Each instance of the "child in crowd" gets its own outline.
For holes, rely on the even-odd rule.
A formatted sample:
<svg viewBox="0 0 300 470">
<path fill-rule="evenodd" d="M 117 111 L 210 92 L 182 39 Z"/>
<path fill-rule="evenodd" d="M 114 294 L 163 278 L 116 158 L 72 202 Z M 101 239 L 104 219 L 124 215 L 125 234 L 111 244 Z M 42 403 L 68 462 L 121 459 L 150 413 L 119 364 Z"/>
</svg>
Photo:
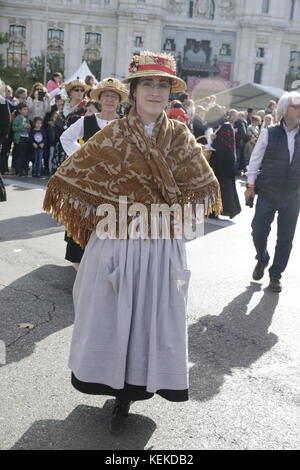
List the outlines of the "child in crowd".
<svg viewBox="0 0 300 470">
<path fill-rule="evenodd" d="M 16 147 L 15 156 L 16 154 L 16 174 L 20 176 L 27 176 L 30 157 L 30 145 L 29 134 L 31 127 L 30 122 L 28 118 L 28 106 L 22 102 L 18 104 L 16 109 L 17 113 L 12 125 L 13 135 L 13 140 Z"/>
<path fill-rule="evenodd" d="M 48 121 L 47 129 L 46 129 L 48 148 L 49 146 L 49 152 L 48 169 L 50 176 L 52 173 L 52 161 L 57 141 L 56 135 L 55 124 L 55 120 L 57 116 L 57 112 L 53 112 L 55 113 L 52 113 Z"/>
<path fill-rule="evenodd" d="M 32 177 L 41 177 L 42 162 L 43 158 L 44 149 L 46 141 L 46 134 L 44 129 L 42 129 L 43 121 L 41 117 L 35 117 L 33 121 L 33 129 L 30 133 L 30 142 L 34 150 L 34 160 L 32 172 Z"/>
</svg>

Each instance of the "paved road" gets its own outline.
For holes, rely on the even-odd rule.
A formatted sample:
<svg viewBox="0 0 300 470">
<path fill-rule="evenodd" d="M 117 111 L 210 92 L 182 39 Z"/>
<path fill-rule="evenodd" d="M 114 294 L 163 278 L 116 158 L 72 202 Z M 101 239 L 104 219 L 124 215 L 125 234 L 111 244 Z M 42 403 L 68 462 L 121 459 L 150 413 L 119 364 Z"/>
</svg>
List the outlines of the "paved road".
<svg viewBox="0 0 300 470">
<path fill-rule="evenodd" d="M 0 449 L 214 449 L 300 449 L 300 283 L 299 262 L 300 256 L 299 225 L 291 260 L 283 279 L 283 292 L 279 295 L 266 290 L 268 277 L 257 283 L 251 281 L 254 259 L 249 228 L 253 211 L 245 207 L 241 215 L 231 221 L 225 220 L 206 223 L 206 237 L 188 244 L 189 267 L 192 271 L 188 313 L 189 326 L 190 402 L 175 405 L 157 396 L 149 401 L 134 403 L 129 420 L 129 429 L 122 437 L 112 438 L 108 433 L 106 423 L 112 407 L 112 398 L 87 396 L 77 393 L 70 385 L 67 362 L 73 319 L 71 292 L 75 276 L 74 270 L 64 259 L 64 229 L 46 215 L 41 208 L 46 180 L 19 179 L 10 177 L 6 179 L 9 202 L 0 204 L 0 265 L 0 339 L 6 343 L 7 363 L 0 368 Z M 31 329 L 19 328 L 22 323 L 33 325 Z M 239 180 L 238 185 L 242 200 L 243 182 Z M 275 244 L 273 229 L 271 247 Z"/>
</svg>

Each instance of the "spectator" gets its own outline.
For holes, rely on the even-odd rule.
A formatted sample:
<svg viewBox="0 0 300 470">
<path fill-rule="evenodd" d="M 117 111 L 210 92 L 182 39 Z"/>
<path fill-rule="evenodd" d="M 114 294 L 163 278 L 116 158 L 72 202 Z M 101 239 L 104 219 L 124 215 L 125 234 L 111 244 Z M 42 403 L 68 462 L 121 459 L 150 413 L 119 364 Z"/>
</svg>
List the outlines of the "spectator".
<svg viewBox="0 0 300 470">
<path fill-rule="evenodd" d="M 51 111 L 50 98 L 46 90 L 41 83 L 38 82 L 33 85 L 30 95 L 27 100 L 28 109 L 29 111 L 28 116 L 31 122 L 33 122 L 34 118 L 37 117 L 44 119 L 47 113 Z"/>
<path fill-rule="evenodd" d="M 245 146 L 244 153 L 245 165 L 245 169 L 249 165 L 250 159 L 254 148 L 257 140 L 255 137 L 250 137 L 248 141 Z"/>
<path fill-rule="evenodd" d="M 48 93 L 52 92 L 57 89 L 61 87 L 62 81 L 62 74 L 58 72 L 56 72 L 52 75 L 52 79 L 48 81 L 48 82 L 46 86 Z"/>
<path fill-rule="evenodd" d="M 229 111 L 229 120 L 224 122 L 215 132 L 216 136 L 211 145 L 215 150 L 214 154 L 211 156 L 210 163 L 218 180 L 220 185 L 223 208 L 222 215 L 232 218 L 239 214 L 241 210 L 235 182 L 236 161 L 235 152 L 235 132 L 233 126 L 234 121 L 237 117 L 237 111 L 233 109 Z M 219 107 L 219 122 L 222 122 L 222 117 L 220 114 L 223 108 Z"/>
<path fill-rule="evenodd" d="M 267 114 L 264 119 L 264 121 L 262 125 L 261 129 L 267 128 L 274 125 L 273 122 L 273 116 L 271 114 Z"/>
<path fill-rule="evenodd" d="M 10 153 L 11 148 L 13 139 L 12 132 L 12 119 L 14 115 L 17 104 L 17 100 L 13 96 L 13 91 L 10 86 L 6 85 L 4 89 L 4 98 L 8 107 L 9 114 L 8 129 L 6 133 L 5 128 L 1 123 L 0 130 L 2 137 L 2 144 L 0 158 L 0 173 L 4 174 L 9 171 L 8 164 L 8 160 Z"/>
<path fill-rule="evenodd" d="M 41 173 L 43 156 L 44 149 L 46 142 L 46 134 L 44 129 L 42 129 L 43 121 L 40 117 L 35 117 L 33 121 L 33 128 L 30 132 L 29 136 L 30 142 L 34 150 L 34 160 L 32 172 L 32 177 L 41 177 Z"/>
<path fill-rule="evenodd" d="M 195 111 L 195 115 L 193 119 L 193 133 L 198 143 L 205 145 L 207 144 L 207 139 L 204 137 L 207 129 L 207 123 L 205 120 L 205 115 L 206 111 L 204 107 L 199 105 L 198 104 Z"/>
<path fill-rule="evenodd" d="M 167 114 L 170 119 L 174 119 L 183 123 L 187 124 L 188 120 L 188 115 L 184 108 L 182 103 L 178 100 L 174 100 L 171 104 L 171 107 Z"/>
<path fill-rule="evenodd" d="M 70 82 L 65 87 L 68 97 L 64 102 L 62 110 L 58 115 L 55 123 L 58 136 L 59 138 L 63 132 L 81 117 L 85 115 L 87 101 L 83 98 L 88 88 L 84 81 L 78 79 Z M 58 140 L 52 162 L 52 172 L 54 172 L 67 157 L 67 155 L 62 146 L 61 142 Z"/>
<path fill-rule="evenodd" d="M 56 144 L 58 140 L 57 137 L 55 129 L 55 121 L 57 116 L 57 112 L 54 111 L 51 115 L 48 121 L 48 124 L 46 129 L 47 141 L 47 146 L 49 150 L 48 166 L 47 171 L 48 169 L 48 174 L 52 174 L 52 162 Z"/>
<path fill-rule="evenodd" d="M 27 89 L 26 89 L 22 87 L 18 87 L 15 93 L 16 102 L 17 104 L 26 102 L 27 100 Z"/>
<path fill-rule="evenodd" d="M 272 100 L 271 99 L 268 105 L 266 110 L 265 111 L 265 115 L 270 114 L 272 115 L 276 110 L 277 109 L 277 105 L 276 101 Z"/>
<path fill-rule="evenodd" d="M 246 119 L 248 126 L 251 125 L 251 120 L 254 110 L 253 108 L 248 108 L 247 111 L 247 117 Z"/>
<path fill-rule="evenodd" d="M 188 110 L 188 105 L 189 97 L 187 93 L 184 93 L 180 94 L 179 99 L 180 103 L 181 103 L 183 108 L 186 112 L 187 114 Z"/>
<path fill-rule="evenodd" d="M 30 149 L 29 134 L 31 127 L 30 122 L 28 118 L 28 107 L 26 103 L 19 103 L 17 106 L 17 115 L 14 120 L 12 125 L 13 135 L 13 139 L 16 146 L 16 174 L 20 176 L 27 176 L 28 172 L 30 157 Z"/>
<path fill-rule="evenodd" d="M 85 77 L 85 81 L 86 85 L 87 85 L 92 88 L 95 86 L 95 80 L 93 75 L 88 75 Z"/>
<path fill-rule="evenodd" d="M 247 135 L 249 138 L 254 137 L 257 139 L 258 139 L 260 131 L 261 119 L 258 115 L 253 115 L 251 119 L 251 125 L 248 126 L 247 131 Z"/>
<path fill-rule="evenodd" d="M 244 155 L 245 146 L 248 141 L 247 132 L 247 124 L 245 118 L 245 112 L 239 112 L 237 116 L 237 120 L 234 124 L 234 128 L 236 129 L 236 144 L 237 166 L 237 170 L 238 172 L 242 171 L 243 173 L 246 169 L 246 164 L 245 160 Z"/>
<path fill-rule="evenodd" d="M 90 115 L 99 113 L 101 111 L 101 107 L 99 103 L 98 102 L 94 100 L 90 100 L 87 104 L 86 106 L 87 110 L 85 114 L 85 116 L 89 116 Z"/>
</svg>

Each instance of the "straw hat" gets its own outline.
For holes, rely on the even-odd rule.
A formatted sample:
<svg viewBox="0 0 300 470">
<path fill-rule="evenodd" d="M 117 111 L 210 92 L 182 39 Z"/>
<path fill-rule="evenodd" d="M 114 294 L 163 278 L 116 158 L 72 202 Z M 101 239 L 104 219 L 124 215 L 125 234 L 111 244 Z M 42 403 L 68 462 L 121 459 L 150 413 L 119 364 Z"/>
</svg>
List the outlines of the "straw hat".
<svg viewBox="0 0 300 470">
<path fill-rule="evenodd" d="M 100 82 L 97 87 L 92 90 L 90 94 L 92 99 L 96 101 L 100 101 L 100 95 L 105 91 L 109 91 L 117 93 L 120 97 L 120 102 L 122 102 L 126 101 L 128 96 L 128 92 L 122 82 L 117 79 L 112 77 L 108 77 Z"/>
<path fill-rule="evenodd" d="M 186 83 L 180 78 L 176 76 L 176 61 L 172 55 L 164 53 L 156 53 L 144 51 L 139 54 L 133 56 L 128 70 L 129 72 L 128 77 L 123 80 L 123 83 L 129 83 L 133 78 L 152 76 L 167 77 L 172 79 L 172 86 L 171 91 L 175 93 L 186 91 Z"/>
<path fill-rule="evenodd" d="M 77 79 L 65 84 L 65 89 L 68 94 L 72 89 L 76 87 L 80 87 L 84 89 L 86 93 L 87 90 L 88 92 L 89 87 L 83 80 Z"/>
</svg>

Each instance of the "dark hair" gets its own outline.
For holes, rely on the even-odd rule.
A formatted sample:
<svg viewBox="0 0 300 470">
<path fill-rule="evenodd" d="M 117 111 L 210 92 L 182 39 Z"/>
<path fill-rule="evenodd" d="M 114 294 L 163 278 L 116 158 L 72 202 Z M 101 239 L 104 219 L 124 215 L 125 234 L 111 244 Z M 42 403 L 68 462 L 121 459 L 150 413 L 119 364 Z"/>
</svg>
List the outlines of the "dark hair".
<svg viewBox="0 0 300 470">
<path fill-rule="evenodd" d="M 100 112 L 101 110 L 100 102 L 99 104 L 98 102 L 94 100 L 90 100 L 86 105 L 87 109 L 91 104 Z"/>
<path fill-rule="evenodd" d="M 55 101 L 60 100 L 58 99 L 63 99 L 61 94 L 57 94 L 55 97 Z"/>
<path fill-rule="evenodd" d="M 130 83 L 129 97 L 128 95 L 129 100 L 133 101 L 133 102 L 135 101 L 134 94 L 136 88 L 139 82 L 139 78 L 133 78 Z"/>
<path fill-rule="evenodd" d="M 37 118 L 36 116 L 33 120 L 33 124 L 35 127 L 36 123 L 36 122 L 41 121 L 43 124 L 43 119 L 42 118 L 37 116 Z"/>
<path fill-rule="evenodd" d="M 18 112 L 24 108 L 28 108 L 27 104 L 25 103 L 19 103 L 16 108 L 17 112 Z"/>
<path fill-rule="evenodd" d="M 53 81 L 55 77 L 61 77 L 62 79 L 62 74 L 59 72 L 54 72 L 52 76 Z"/>
<path fill-rule="evenodd" d="M 91 75 L 87 75 L 85 78 L 85 82 L 88 86 L 89 85 L 91 84 L 89 83 L 92 78 L 94 81 L 94 77 Z"/>
<path fill-rule="evenodd" d="M 249 113 L 251 113 L 255 110 L 252 108 L 248 108 L 247 111 Z"/>
<path fill-rule="evenodd" d="M 189 98 L 189 97 L 187 93 L 182 93 L 179 97 L 179 101 L 181 101 L 183 103 L 184 100 Z"/>
</svg>

